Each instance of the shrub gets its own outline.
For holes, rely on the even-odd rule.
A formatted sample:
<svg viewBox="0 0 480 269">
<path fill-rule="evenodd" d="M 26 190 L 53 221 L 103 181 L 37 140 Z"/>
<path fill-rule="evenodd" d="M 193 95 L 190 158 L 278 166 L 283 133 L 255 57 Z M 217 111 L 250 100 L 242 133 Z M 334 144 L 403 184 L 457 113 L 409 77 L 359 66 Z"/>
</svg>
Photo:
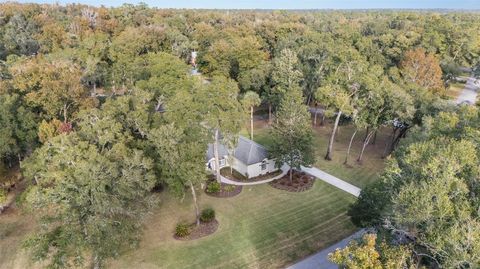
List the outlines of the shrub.
<svg viewBox="0 0 480 269">
<path fill-rule="evenodd" d="M 208 183 L 206 191 L 209 193 L 216 193 L 220 192 L 221 188 L 221 184 L 216 181 L 211 181 L 213 182 Z"/>
<path fill-rule="evenodd" d="M 179 237 L 185 237 L 189 235 L 190 233 L 190 226 L 188 224 L 184 223 L 178 223 L 175 230 L 175 235 Z"/>
<path fill-rule="evenodd" d="M 209 222 L 215 219 L 215 212 L 212 208 L 208 208 L 203 210 L 202 210 L 201 214 L 200 219 L 202 222 Z"/>
</svg>

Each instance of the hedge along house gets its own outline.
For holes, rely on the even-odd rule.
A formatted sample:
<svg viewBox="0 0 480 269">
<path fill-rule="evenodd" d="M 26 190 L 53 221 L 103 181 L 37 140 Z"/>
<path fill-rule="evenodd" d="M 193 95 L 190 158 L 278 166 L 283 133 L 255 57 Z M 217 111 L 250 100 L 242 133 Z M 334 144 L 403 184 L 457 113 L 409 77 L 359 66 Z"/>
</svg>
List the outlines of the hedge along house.
<svg viewBox="0 0 480 269">
<path fill-rule="evenodd" d="M 233 152 L 232 164 L 231 165 L 234 169 L 246 177 L 251 178 L 279 170 L 275 166 L 275 161 L 268 158 L 269 155 L 267 149 L 261 145 L 253 141 L 242 136 L 239 136 L 238 144 L 237 145 Z M 230 166 L 229 161 L 229 154 L 227 148 L 220 143 L 218 147 L 219 155 L 219 162 L 220 168 Z M 215 159 L 214 155 L 213 144 L 209 144 L 206 157 L 206 165 L 208 170 L 215 171 Z"/>
</svg>

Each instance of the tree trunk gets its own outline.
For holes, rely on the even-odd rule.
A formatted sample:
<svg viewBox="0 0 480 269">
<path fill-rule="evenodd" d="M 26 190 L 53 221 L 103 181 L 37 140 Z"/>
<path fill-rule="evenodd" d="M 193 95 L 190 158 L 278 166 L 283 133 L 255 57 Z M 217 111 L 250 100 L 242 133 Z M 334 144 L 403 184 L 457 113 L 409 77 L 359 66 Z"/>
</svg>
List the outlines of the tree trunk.
<svg viewBox="0 0 480 269">
<path fill-rule="evenodd" d="M 374 145 L 376 144 L 377 136 L 377 131 L 379 130 L 375 130 L 372 142 L 371 144 Z"/>
<path fill-rule="evenodd" d="M 357 132 L 357 130 L 356 128 L 352 135 L 349 143 L 347 151 L 344 162 L 345 165 L 348 164 L 348 159 L 350 152 L 350 148 L 351 150 L 352 143 Z"/>
<path fill-rule="evenodd" d="M 326 111 L 322 112 L 322 119 L 320 125 L 320 126 L 324 126 L 325 124 L 325 112 Z"/>
<path fill-rule="evenodd" d="M 365 141 L 366 140 L 369 133 L 369 129 L 371 128 L 367 127 L 365 135 L 363 141 Z"/>
<path fill-rule="evenodd" d="M 389 149 L 393 143 L 396 134 L 397 128 L 393 127 L 392 132 L 390 139 L 387 139 L 385 145 L 384 152 L 382 156 L 382 158 L 386 158 L 389 154 L 390 153 Z"/>
<path fill-rule="evenodd" d="M 219 135 L 219 131 L 217 128 L 215 131 L 215 139 L 213 147 L 214 147 L 215 168 L 216 173 L 216 178 L 218 183 L 221 183 L 220 175 L 219 158 L 218 145 Z"/>
<path fill-rule="evenodd" d="M 270 102 L 268 105 L 269 112 L 268 117 L 268 124 L 271 124 L 272 120 L 272 106 Z"/>
<path fill-rule="evenodd" d="M 64 104 L 63 111 L 64 123 L 68 122 L 67 121 L 67 104 Z"/>
<path fill-rule="evenodd" d="M 195 211 L 196 220 L 196 224 L 197 226 L 200 225 L 200 216 L 198 204 L 196 194 L 195 189 L 192 182 L 190 180 L 189 183 L 191 190 L 192 195 L 194 203 Z"/>
<path fill-rule="evenodd" d="M 253 117 L 253 106 L 251 106 L 250 111 L 250 137 L 253 142 L 253 122 L 254 124 Z"/>
<path fill-rule="evenodd" d="M 332 132 L 330 138 L 328 146 L 327 151 L 325 158 L 327 160 L 331 160 L 332 158 L 332 153 L 333 145 L 335 137 L 336 132 L 338 127 L 339 122 L 342 112 L 343 111 L 339 111 L 338 110 L 337 115 Z"/>
<path fill-rule="evenodd" d="M 362 148 L 358 158 L 357 161 L 358 162 L 360 163 L 361 162 L 363 157 L 364 151 L 370 140 L 373 134 L 373 131 L 372 131 L 368 133 L 363 142 Z"/>
<path fill-rule="evenodd" d="M 101 267 L 101 263 L 99 257 L 98 259 L 98 255 L 96 255 L 93 257 L 92 264 L 91 268 L 94 269 L 100 269 Z"/>
<path fill-rule="evenodd" d="M 318 110 L 319 109 L 315 108 L 314 119 L 314 124 L 312 125 L 316 126 L 317 124 L 317 118 Z"/>
<path fill-rule="evenodd" d="M 293 184 L 293 169 L 290 165 L 290 169 L 289 174 L 291 184 Z"/>
<path fill-rule="evenodd" d="M 394 139 L 390 149 L 390 153 L 394 151 L 394 150 L 398 144 L 401 138 L 405 138 L 406 136 L 406 134 L 409 128 L 402 128 L 399 133 L 397 137 Z"/>
</svg>

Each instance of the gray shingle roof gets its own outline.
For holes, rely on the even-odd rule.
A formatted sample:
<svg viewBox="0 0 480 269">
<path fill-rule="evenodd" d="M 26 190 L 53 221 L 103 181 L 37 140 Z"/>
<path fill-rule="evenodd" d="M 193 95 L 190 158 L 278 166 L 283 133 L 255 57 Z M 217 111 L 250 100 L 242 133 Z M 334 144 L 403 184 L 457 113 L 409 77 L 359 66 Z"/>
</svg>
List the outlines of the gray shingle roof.
<svg viewBox="0 0 480 269">
<path fill-rule="evenodd" d="M 253 141 L 242 136 L 239 136 L 237 147 L 235 148 L 234 157 L 238 160 L 247 165 L 249 165 L 261 162 L 268 157 L 268 152 L 265 147 Z M 214 158 L 213 145 L 209 143 L 207 153 L 207 161 Z M 219 143 L 219 155 L 222 156 L 228 155 L 227 148 L 223 145 Z"/>
</svg>

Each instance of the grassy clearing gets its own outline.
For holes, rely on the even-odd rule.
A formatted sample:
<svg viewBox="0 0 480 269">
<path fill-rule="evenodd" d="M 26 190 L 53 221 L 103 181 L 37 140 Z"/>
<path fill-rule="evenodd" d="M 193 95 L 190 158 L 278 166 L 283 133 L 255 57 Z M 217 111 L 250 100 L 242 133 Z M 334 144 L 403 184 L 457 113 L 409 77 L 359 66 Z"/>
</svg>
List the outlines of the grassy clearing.
<svg viewBox="0 0 480 269">
<path fill-rule="evenodd" d="M 464 88 L 465 86 L 465 82 L 453 82 L 455 83 L 451 83 L 449 87 L 446 91 L 445 93 L 448 98 L 453 99 L 457 99 L 460 94 Z"/>
<path fill-rule="evenodd" d="M 241 194 L 233 198 L 223 199 L 200 195 L 201 208 L 211 207 L 215 209 L 220 225 L 217 233 L 201 239 L 187 242 L 173 240 L 172 235 L 176 223 L 186 220 L 193 221 L 193 207 L 189 196 L 178 206 L 179 201 L 166 194 L 160 194 L 164 197 L 160 206 L 146 222 L 146 228 L 143 241 L 137 250 L 125 254 L 110 264 L 108 268 L 280 268 L 317 251 L 345 237 L 356 230 L 346 213 L 349 204 L 353 203 L 354 197 L 324 183 L 319 180 L 311 190 L 303 193 L 290 193 L 274 189 L 267 185 L 260 185 L 244 188 Z"/>
<path fill-rule="evenodd" d="M 316 150 L 316 162 L 314 166 L 355 185 L 359 187 L 363 187 L 367 184 L 376 180 L 379 173 L 384 169 L 384 159 L 381 158 L 384 150 L 386 140 L 389 135 L 389 129 L 381 129 L 377 134 L 377 138 L 374 144 L 368 145 L 365 151 L 362 164 L 355 161 L 361 149 L 362 141 L 365 135 L 365 130 L 357 132 L 351 151 L 348 166 L 343 164 L 350 138 L 354 130 L 351 125 L 340 126 L 335 139 L 333 157 L 332 161 L 326 161 L 324 158 L 330 135 L 333 125 L 329 123 L 325 126 L 319 126 L 314 128 L 314 143 Z M 271 137 L 269 134 L 269 127 L 264 123 L 258 123 L 254 132 L 254 140 L 259 143 L 267 147 L 271 145 Z M 245 129 L 241 134 L 246 134 Z"/>
</svg>

